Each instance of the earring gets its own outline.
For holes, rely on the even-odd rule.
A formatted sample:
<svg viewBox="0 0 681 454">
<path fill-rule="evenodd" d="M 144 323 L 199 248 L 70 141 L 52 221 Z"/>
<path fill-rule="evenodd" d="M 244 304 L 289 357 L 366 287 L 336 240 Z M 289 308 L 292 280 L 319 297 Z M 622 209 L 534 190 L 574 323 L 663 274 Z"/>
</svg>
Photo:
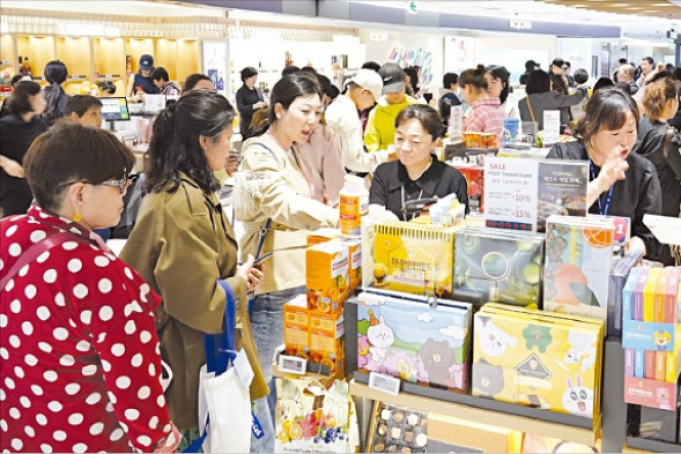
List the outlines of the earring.
<svg viewBox="0 0 681 454">
<path fill-rule="evenodd" d="M 77 212 L 73 218 L 73 221 L 77 223 L 81 221 L 82 221 L 82 216 L 78 213 Z"/>
</svg>

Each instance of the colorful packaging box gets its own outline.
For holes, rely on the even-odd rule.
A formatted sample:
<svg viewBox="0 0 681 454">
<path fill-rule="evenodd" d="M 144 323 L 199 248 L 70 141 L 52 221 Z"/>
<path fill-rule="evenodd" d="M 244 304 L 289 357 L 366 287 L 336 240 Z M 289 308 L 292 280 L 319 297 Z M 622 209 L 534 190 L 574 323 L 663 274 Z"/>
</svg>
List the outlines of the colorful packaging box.
<svg viewBox="0 0 681 454">
<path fill-rule="evenodd" d="M 276 435 L 274 453 L 309 454 L 315 453 L 332 454 L 343 454 L 348 452 L 350 401 L 348 383 L 337 379 L 328 389 L 316 379 L 302 378 L 300 379 L 277 379 L 277 402 L 275 416 L 275 428 Z"/>
<path fill-rule="evenodd" d="M 362 243 L 361 239 L 344 239 L 344 242 L 348 245 L 349 251 L 350 266 L 349 271 L 349 280 L 348 297 L 358 288 L 362 285 Z"/>
<path fill-rule="evenodd" d="M 552 215 L 563 215 L 585 217 L 587 212 L 586 194 L 589 180 L 588 175 L 588 165 L 581 162 L 548 160 L 538 162 L 538 195 L 537 228 L 539 232 L 545 231 L 547 218 Z"/>
<path fill-rule="evenodd" d="M 467 192 L 470 212 L 481 213 L 484 211 L 484 168 L 481 166 L 469 163 L 464 163 L 463 162 L 453 164 L 453 167 L 459 171 L 465 178 L 467 183 Z"/>
<path fill-rule="evenodd" d="M 542 265 L 544 257 L 544 242 L 543 235 L 526 232 L 505 231 L 497 229 L 485 229 L 468 227 L 457 232 L 455 244 L 454 298 L 472 302 L 499 302 L 524 306 L 532 304 L 539 306 L 541 300 Z"/>
<path fill-rule="evenodd" d="M 608 219 L 612 220 L 615 228 L 614 244 L 623 247 L 628 244 L 631 237 L 631 219 L 626 217 L 610 216 L 604 216 L 592 214 L 587 214 L 587 217 L 592 218 Z"/>
<path fill-rule="evenodd" d="M 609 284 L 607 314 L 607 333 L 617 336 L 622 336 L 622 310 L 625 285 L 630 274 L 641 258 L 641 253 L 635 253 L 624 257 L 615 259 L 609 279 Z"/>
<path fill-rule="evenodd" d="M 335 313 L 331 314 L 314 311 L 310 311 L 310 361 L 329 368 L 330 374 L 343 369 L 345 356 L 344 318 L 342 313 Z"/>
<path fill-rule="evenodd" d="M 603 345 L 604 321 L 571 315 L 528 310 L 523 308 L 490 303 L 484 306 L 474 317 L 474 360 L 472 370 L 472 395 L 595 419 L 600 417 L 601 370 Z"/>
<path fill-rule="evenodd" d="M 310 316 L 305 295 L 300 295 L 283 306 L 285 354 L 291 356 L 295 356 L 308 357 L 310 343 L 309 330 Z"/>
<path fill-rule="evenodd" d="M 308 309 L 329 313 L 342 312 L 343 303 L 348 294 L 350 261 L 348 245 L 339 239 L 334 239 L 311 247 L 306 250 L 306 278 L 308 302 Z"/>
<path fill-rule="evenodd" d="M 428 432 L 429 438 L 428 451 L 432 453 L 520 453 L 524 433 L 492 425 L 479 423 L 440 414 L 430 413 L 428 417 Z"/>
<path fill-rule="evenodd" d="M 370 290 L 359 294 L 358 317 L 358 371 L 366 373 L 378 372 L 394 376 L 411 383 L 463 392 L 467 389 L 469 357 L 468 352 L 472 310 L 469 304 L 443 300 L 435 300 L 435 307 L 429 304 L 426 297 L 409 297 L 392 292 Z"/>
<path fill-rule="evenodd" d="M 321 228 L 307 235 L 307 247 L 310 247 L 319 244 L 341 237 L 340 229 L 325 228 Z"/>
<path fill-rule="evenodd" d="M 374 287 L 420 295 L 429 294 L 446 298 L 451 297 L 453 278 L 454 240 L 456 227 L 445 227 L 437 225 L 425 225 L 396 221 L 389 221 L 375 225 L 376 233 L 374 247 Z"/>
<path fill-rule="evenodd" d="M 366 452 L 377 453 L 419 453 L 434 452 L 429 445 L 428 429 L 429 423 L 427 414 L 383 402 L 375 401 L 367 448 Z"/>
<path fill-rule="evenodd" d="M 464 132 L 462 135 L 462 140 L 467 148 L 483 148 L 483 140 L 482 133 L 476 132 Z"/>
<path fill-rule="evenodd" d="M 546 260 L 544 270 L 544 309 L 554 312 L 561 312 L 586 316 L 607 320 L 607 310 L 610 273 L 612 269 L 613 253 L 614 225 L 610 220 L 556 216 L 551 216 L 548 220 L 546 236 Z"/>
</svg>

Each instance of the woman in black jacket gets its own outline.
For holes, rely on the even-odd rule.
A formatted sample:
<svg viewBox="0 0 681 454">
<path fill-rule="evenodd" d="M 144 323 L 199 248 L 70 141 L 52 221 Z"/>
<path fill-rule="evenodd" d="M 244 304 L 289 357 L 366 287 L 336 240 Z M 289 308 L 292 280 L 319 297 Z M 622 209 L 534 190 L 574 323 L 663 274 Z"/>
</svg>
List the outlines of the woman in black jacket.
<svg viewBox="0 0 681 454">
<path fill-rule="evenodd" d="M 546 158 L 584 160 L 589 161 L 591 176 L 587 194 L 587 203 L 590 213 L 631 218 L 632 234 L 630 249 L 640 250 L 652 258 L 657 258 L 659 253 L 659 244 L 643 222 L 643 216 L 647 214 L 660 215 L 662 208 L 660 184 L 653 164 L 632 151 L 636 141 L 639 116 L 638 108 L 632 97 L 617 89 L 605 88 L 595 92 L 587 104 L 585 117 L 580 121 L 576 130 L 578 141 L 554 145 Z"/>
<path fill-rule="evenodd" d="M 236 94 L 236 102 L 241 121 L 240 126 L 240 132 L 244 141 L 254 135 L 251 127 L 251 123 L 254 112 L 261 109 L 266 109 L 268 105 L 262 93 L 259 88 L 255 86 L 257 82 L 258 72 L 254 67 L 246 67 L 241 72 L 241 77 L 243 84 L 238 90 Z"/>
<path fill-rule="evenodd" d="M 670 77 L 651 82 L 646 88 L 643 105 L 645 114 L 639 125 L 639 137 L 635 150 L 637 154 L 649 160 L 655 166 L 659 179 L 661 190 L 662 215 L 678 218 L 681 212 L 681 135 L 672 127 L 668 126 L 667 121 L 674 117 L 678 109 L 679 103 L 679 89 L 675 80 Z M 667 247 L 663 247 L 659 259 L 667 265 L 675 264 Z"/>
<path fill-rule="evenodd" d="M 39 84 L 31 81 L 24 81 L 17 84 L 12 95 L 9 106 L 11 114 L 0 119 L 0 207 L 3 217 L 25 213 L 28 209 L 32 200 L 31 192 L 24 178 L 24 170 L 22 164 L 23 158 L 35 138 L 45 131 L 47 127 L 41 117 L 46 105 L 44 95 Z"/>
</svg>

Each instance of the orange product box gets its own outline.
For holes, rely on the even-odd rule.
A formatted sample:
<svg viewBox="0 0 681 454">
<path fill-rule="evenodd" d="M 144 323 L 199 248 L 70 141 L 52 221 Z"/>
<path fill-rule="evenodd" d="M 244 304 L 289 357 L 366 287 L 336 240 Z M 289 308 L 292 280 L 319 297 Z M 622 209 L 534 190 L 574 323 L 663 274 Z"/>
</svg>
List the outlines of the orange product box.
<svg viewBox="0 0 681 454">
<path fill-rule="evenodd" d="M 349 248 L 347 243 L 337 238 L 311 247 L 306 250 L 306 276 L 308 308 L 318 310 L 324 313 L 336 313 L 342 311 L 344 301 L 348 293 L 349 281 Z"/>
<path fill-rule="evenodd" d="M 482 133 L 478 132 L 464 132 L 462 135 L 462 140 L 467 148 L 483 148 L 483 138 Z"/>
<path fill-rule="evenodd" d="M 344 239 L 344 242 L 348 245 L 349 251 L 349 258 L 350 262 L 349 271 L 349 279 L 348 298 L 354 290 L 361 286 L 362 282 L 362 256 L 361 239 Z"/>
<path fill-rule="evenodd" d="M 481 133 L 482 139 L 482 148 L 492 149 L 496 149 L 498 148 L 497 139 L 497 135 L 494 133 L 483 133 L 482 135 Z"/>
<path fill-rule="evenodd" d="M 309 332 L 310 316 L 305 295 L 300 295 L 289 302 L 284 304 L 283 308 L 285 353 L 291 356 L 297 356 L 299 355 L 306 356 L 309 351 L 310 343 Z"/>
<path fill-rule="evenodd" d="M 307 235 L 307 247 L 309 247 L 326 242 L 332 240 L 341 236 L 340 230 L 331 228 L 321 228 Z"/>
<path fill-rule="evenodd" d="M 344 322 L 344 318 L 342 313 L 329 314 L 316 311 L 310 311 L 310 361 L 329 367 L 330 371 L 333 372 L 343 367 L 345 353 Z"/>
</svg>

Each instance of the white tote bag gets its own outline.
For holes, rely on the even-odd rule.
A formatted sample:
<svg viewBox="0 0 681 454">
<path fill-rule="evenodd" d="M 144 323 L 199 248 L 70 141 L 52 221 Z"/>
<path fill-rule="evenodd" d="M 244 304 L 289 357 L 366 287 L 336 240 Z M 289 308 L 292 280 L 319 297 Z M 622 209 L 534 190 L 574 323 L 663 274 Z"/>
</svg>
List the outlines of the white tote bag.
<svg viewBox="0 0 681 454">
<path fill-rule="evenodd" d="M 252 421 L 252 409 L 249 389 L 245 386 L 234 365 L 235 351 L 234 331 L 236 304 L 232 289 L 223 281 L 219 281 L 228 296 L 225 311 L 224 330 L 220 339 L 219 348 L 216 348 L 216 336 L 207 335 L 205 339 L 207 364 L 200 369 L 198 405 L 201 437 L 183 452 L 197 452 L 201 446 L 204 453 L 250 453 Z"/>
</svg>

